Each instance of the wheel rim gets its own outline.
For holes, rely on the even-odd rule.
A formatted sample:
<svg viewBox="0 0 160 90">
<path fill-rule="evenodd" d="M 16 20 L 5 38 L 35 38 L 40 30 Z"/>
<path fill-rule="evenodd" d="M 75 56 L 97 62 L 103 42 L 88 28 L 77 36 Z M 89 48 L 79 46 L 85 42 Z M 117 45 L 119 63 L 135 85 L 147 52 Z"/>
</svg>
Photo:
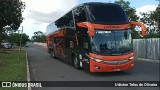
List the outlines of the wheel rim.
<svg viewBox="0 0 160 90">
<path fill-rule="evenodd" d="M 74 66 L 77 67 L 78 63 L 78 61 L 76 57 L 74 59 Z"/>
<path fill-rule="evenodd" d="M 54 53 L 52 51 L 52 57 L 54 57 Z"/>
</svg>

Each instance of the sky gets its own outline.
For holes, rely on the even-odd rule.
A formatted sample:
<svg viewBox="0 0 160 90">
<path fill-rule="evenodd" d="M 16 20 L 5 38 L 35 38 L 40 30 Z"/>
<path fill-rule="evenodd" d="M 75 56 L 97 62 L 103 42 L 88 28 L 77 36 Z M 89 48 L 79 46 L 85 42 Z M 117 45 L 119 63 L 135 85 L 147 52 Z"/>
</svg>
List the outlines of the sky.
<svg viewBox="0 0 160 90">
<path fill-rule="evenodd" d="M 25 19 L 24 19 L 19 28 L 19 30 L 22 30 L 22 25 L 23 27 L 23 32 L 30 36 L 30 38 L 35 34 L 32 34 L 36 31 L 41 31 L 45 33 L 47 25 L 64 15 L 64 14 L 70 10 L 75 6 L 82 3 L 89 2 L 108 2 L 112 3 L 116 0 L 21 0 L 26 3 L 26 7 L 23 13 L 22 14 Z M 157 5 L 158 5 L 158 1 L 154 0 L 124 0 L 130 2 L 130 6 L 135 8 L 137 12 L 135 13 L 139 14 L 139 12 L 146 12 L 155 10 Z"/>
</svg>

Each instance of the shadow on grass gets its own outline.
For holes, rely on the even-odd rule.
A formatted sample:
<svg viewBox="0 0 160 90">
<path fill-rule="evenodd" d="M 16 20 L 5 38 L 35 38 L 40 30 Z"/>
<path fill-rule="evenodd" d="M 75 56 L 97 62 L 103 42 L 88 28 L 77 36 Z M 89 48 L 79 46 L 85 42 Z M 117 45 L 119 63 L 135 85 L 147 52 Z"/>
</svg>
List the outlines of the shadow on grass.
<svg viewBox="0 0 160 90">
<path fill-rule="evenodd" d="M 12 54 L 6 51 L 1 51 L 0 53 L 8 54 Z"/>
</svg>

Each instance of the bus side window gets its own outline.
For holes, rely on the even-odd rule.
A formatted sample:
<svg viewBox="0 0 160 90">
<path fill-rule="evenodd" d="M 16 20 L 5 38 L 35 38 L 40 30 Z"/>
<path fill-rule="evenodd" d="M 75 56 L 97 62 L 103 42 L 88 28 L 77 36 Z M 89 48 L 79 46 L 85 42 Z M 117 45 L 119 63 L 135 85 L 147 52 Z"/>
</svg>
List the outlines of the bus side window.
<svg viewBox="0 0 160 90">
<path fill-rule="evenodd" d="M 56 46 L 57 48 L 58 43 L 57 45 L 58 41 L 58 38 L 56 37 L 54 41 L 54 46 Z"/>
<path fill-rule="evenodd" d="M 65 43 L 65 47 L 68 48 L 74 48 L 75 46 L 75 39 L 74 38 L 76 37 L 69 36 L 64 40 L 66 40 Z"/>
<path fill-rule="evenodd" d="M 60 21 L 55 22 L 55 25 L 59 28 L 70 27 L 74 27 L 74 23 L 73 18 L 72 11 L 69 12 L 65 15 L 58 20 Z"/>
<path fill-rule="evenodd" d="M 69 43 L 70 41 L 68 35 L 65 40 L 65 47 L 68 48 L 69 48 Z"/>
<path fill-rule="evenodd" d="M 82 5 L 81 7 L 79 7 L 73 10 L 75 19 L 76 24 L 78 22 L 85 22 L 87 20 L 86 17 L 85 9 Z"/>
<path fill-rule="evenodd" d="M 89 40 L 88 35 L 81 35 L 80 37 L 79 35 L 80 41 L 80 45 L 83 49 L 88 50 L 89 50 Z"/>
<path fill-rule="evenodd" d="M 66 14 L 65 18 L 66 20 L 66 24 L 65 22 L 66 25 L 64 26 L 69 27 L 74 27 L 73 16 L 71 10 L 70 12 Z"/>
</svg>

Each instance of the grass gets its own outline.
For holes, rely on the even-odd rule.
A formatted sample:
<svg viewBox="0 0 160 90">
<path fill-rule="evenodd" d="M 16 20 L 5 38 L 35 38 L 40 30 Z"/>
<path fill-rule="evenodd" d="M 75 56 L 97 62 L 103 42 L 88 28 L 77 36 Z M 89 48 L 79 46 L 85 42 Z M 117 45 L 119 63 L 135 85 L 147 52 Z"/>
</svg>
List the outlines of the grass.
<svg viewBox="0 0 160 90">
<path fill-rule="evenodd" d="M 24 50 L 20 51 L 22 52 L 20 54 L 18 50 L 7 50 L 4 52 L 0 52 L 0 81 L 27 81 L 27 75 L 26 60 L 26 54 Z M 27 90 L 27 88 L 0 88 L 0 90 Z"/>
</svg>

